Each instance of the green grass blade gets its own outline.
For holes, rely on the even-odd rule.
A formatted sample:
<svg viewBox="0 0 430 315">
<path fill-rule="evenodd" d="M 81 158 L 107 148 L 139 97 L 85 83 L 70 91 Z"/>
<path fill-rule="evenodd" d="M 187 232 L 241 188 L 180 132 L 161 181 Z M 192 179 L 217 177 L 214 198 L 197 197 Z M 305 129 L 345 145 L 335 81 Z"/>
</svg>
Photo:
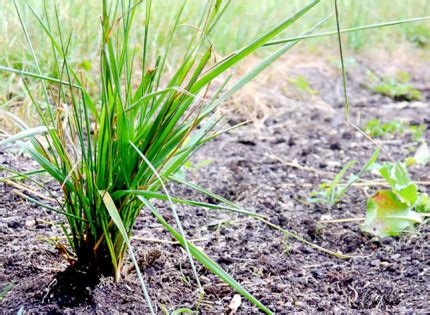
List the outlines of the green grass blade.
<svg viewBox="0 0 430 315">
<path fill-rule="evenodd" d="M 425 16 L 423 17 L 419 17 L 415 18 L 398 20 L 386 22 L 377 23 L 368 25 L 359 26 L 351 28 L 343 29 L 339 30 L 340 33 L 350 33 L 360 31 L 380 28 L 390 26 L 398 25 L 408 23 L 421 22 L 430 19 L 430 16 Z M 314 38 L 321 38 L 321 37 L 337 35 L 338 31 L 335 30 L 313 34 L 304 35 L 282 39 L 271 41 L 262 46 L 270 46 L 275 45 L 282 44 L 299 40 Z"/>
<path fill-rule="evenodd" d="M 155 314 L 150 297 L 147 290 L 145 282 L 142 275 L 137 261 L 132 248 L 126 231 L 122 220 L 118 212 L 117 208 L 110 195 L 107 191 L 100 191 L 100 195 L 102 196 L 104 204 L 111 218 L 117 227 L 121 235 L 124 239 L 127 245 L 129 252 L 130 257 L 135 267 L 148 308 L 151 314 Z"/>
<path fill-rule="evenodd" d="M 321 1 L 319 0 L 315 0 L 300 10 L 292 16 L 284 20 L 276 26 L 269 31 L 252 42 L 247 46 L 241 49 L 233 54 L 228 58 L 224 60 L 218 64 L 210 70 L 195 83 L 191 89 L 193 93 L 200 90 L 204 86 L 222 73 L 229 69 L 234 65 L 256 50 L 261 47 L 271 39 L 277 35 L 300 18 Z"/>
<path fill-rule="evenodd" d="M 157 219 L 184 247 L 187 242 L 191 253 L 199 262 L 212 272 L 219 277 L 228 284 L 235 290 L 267 314 L 272 314 L 272 312 L 266 307 L 257 299 L 246 290 L 235 280 L 217 264 L 200 250 L 195 246 L 187 241 L 172 227 L 168 223 L 158 211 L 148 200 L 141 196 L 137 197 L 146 205 Z"/>
<path fill-rule="evenodd" d="M 72 219 L 84 222 L 89 222 L 81 217 L 80 217 L 66 212 L 53 207 L 47 204 L 37 200 L 23 193 L 19 193 L 19 196 L 31 202 L 48 210 L 49 211 L 57 213 L 65 216 Z"/>
<path fill-rule="evenodd" d="M 182 237 L 186 240 L 185 232 L 184 231 L 175 207 L 168 191 L 161 177 L 157 171 L 147 158 L 143 154 L 130 140 L 130 145 L 134 148 L 139 155 L 145 162 L 159 180 L 160 184 L 165 192 L 168 201 L 169 201 L 173 215 L 177 224 Z M 203 291 L 194 263 L 192 256 L 188 247 L 188 242 L 184 242 L 184 247 L 186 251 L 197 283 L 200 291 Z"/>
<path fill-rule="evenodd" d="M 58 79 L 43 75 L 32 72 L 25 71 L 12 68 L 0 65 L 0 71 L 4 71 L 17 74 L 21 76 L 30 77 L 43 80 L 54 83 L 65 85 L 69 85 L 69 82 Z M 81 89 L 82 87 L 79 85 L 74 84 L 73 87 Z"/>
<path fill-rule="evenodd" d="M 221 96 L 217 102 L 221 102 L 227 99 L 234 94 L 253 79 L 281 56 L 287 51 L 297 44 L 300 41 L 294 41 L 288 43 L 258 63 L 255 67 L 239 80 L 227 91 Z M 330 15 L 318 22 L 318 23 L 308 31 L 305 34 L 311 33 L 317 29 L 329 19 L 332 16 Z"/>
<path fill-rule="evenodd" d="M 27 138 L 31 138 L 37 135 L 39 135 L 48 132 L 48 128 L 45 126 L 39 126 L 33 128 L 27 129 L 20 132 L 1 141 L 0 142 L 0 146 L 4 146 L 11 143 Z"/>
<path fill-rule="evenodd" d="M 208 208 L 208 209 L 223 210 L 250 216 L 263 217 L 263 216 L 253 212 L 235 207 L 230 207 L 208 203 L 190 200 L 173 197 L 171 195 L 170 199 L 172 202 L 177 203 L 184 204 L 192 206 Z M 159 200 L 168 201 L 168 196 L 157 192 L 141 190 L 125 190 L 121 191 L 117 191 L 111 195 L 114 201 L 119 199 L 127 195 L 131 194 L 144 197 L 148 199 L 154 198 Z"/>
</svg>

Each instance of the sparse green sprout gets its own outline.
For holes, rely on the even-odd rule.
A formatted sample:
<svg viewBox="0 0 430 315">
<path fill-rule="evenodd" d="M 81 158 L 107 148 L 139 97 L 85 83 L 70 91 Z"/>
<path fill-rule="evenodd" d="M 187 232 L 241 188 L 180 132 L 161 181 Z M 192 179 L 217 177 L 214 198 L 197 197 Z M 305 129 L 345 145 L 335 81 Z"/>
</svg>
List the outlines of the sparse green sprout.
<svg viewBox="0 0 430 315">
<path fill-rule="evenodd" d="M 421 100 L 423 96 L 421 92 L 412 85 L 410 76 L 407 72 L 403 71 L 398 72 L 394 78 L 386 76 L 382 78 L 378 77 L 373 71 L 368 70 L 367 73 L 369 84 L 365 84 L 363 85 L 375 92 L 389 97 L 397 101 L 408 101 Z"/>
<path fill-rule="evenodd" d="M 350 168 L 358 162 L 354 160 L 347 163 L 335 177 L 332 181 L 325 181 L 319 186 L 320 190 L 315 192 L 311 192 L 311 198 L 308 199 L 309 202 L 313 202 L 325 204 L 331 206 L 335 205 L 345 194 L 347 190 L 345 185 L 340 184 L 341 181 L 345 174 L 348 170 Z"/>
<path fill-rule="evenodd" d="M 373 169 L 380 152 L 381 150 L 377 149 L 367 163 L 363 167 L 358 174 L 351 174 L 347 182 L 342 184 L 341 181 L 347 171 L 358 162 L 354 160 L 349 162 L 348 162 L 335 177 L 333 181 L 329 181 L 323 182 L 320 186 L 320 191 L 312 192 L 308 201 L 314 203 L 319 203 L 328 205 L 332 206 L 339 202 L 345 195 L 355 182 L 356 182 L 365 174 Z"/>
<path fill-rule="evenodd" d="M 374 91 L 383 95 L 385 95 L 395 100 L 407 100 L 405 101 L 422 100 L 422 95 L 420 91 L 414 88 L 412 84 L 408 83 L 400 83 L 391 79 L 389 79 L 382 82 L 374 87 Z"/>
<path fill-rule="evenodd" d="M 426 124 L 421 124 L 417 125 L 410 125 L 409 128 L 412 134 L 411 137 L 412 141 L 417 142 L 423 140 L 425 133 L 425 131 L 427 128 Z"/>
<path fill-rule="evenodd" d="M 372 88 L 375 92 L 380 94 L 385 95 L 397 101 L 420 101 L 423 97 L 422 93 L 418 90 L 409 82 L 411 77 L 405 76 L 405 72 L 402 72 L 394 78 L 384 77 L 379 83 L 375 84 Z"/>
<path fill-rule="evenodd" d="M 190 161 L 188 161 L 184 164 L 184 168 L 191 171 L 194 175 L 199 171 L 204 168 L 210 165 L 215 162 L 215 160 L 209 159 L 205 159 L 195 163 L 195 164 Z"/>
<path fill-rule="evenodd" d="M 421 193 L 418 198 L 415 208 L 417 212 L 426 213 L 430 212 L 430 199 L 427 193 Z"/>
<path fill-rule="evenodd" d="M 291 248 L 290 244 L 289 237 L 288 235 L 285 235 L 283 241 L 283 249 L 282 253 L 285 255 L 289 255 L 291 252 Z"/>
<path fill-rule="evenodd" d="M 0 292 L 0 303 L 3 299 L 7 294 L 14 286 L 14 283 L 7 283 L 7 285 L 6 283 Z"/>
<path fill-rule="evenodd" d="M 372 119 L 368 121 L 364 127 L 364 130 L 369 136 L 374 137 L 383 137 L 387 135 L 393 135 L 399 133 L 403 133 L 404 129 L 404 125 L 399 121 L 398 120 L 394 120 L 383 123 L 378 119 Z"/>
<path fill-rule="evenodd" d="M 185 307 L 178 308 L 171 312 L 170 313 L 168 309 L 164 304 L 160 304 L 160 308 L 163 313 L 163 315 L 173 315 L 190 314 L 198 314 L 198 312 L 197 312 Z"/>
<path fill-rule="evenodd" d="M 373 118 L 366 122 L 363 128 L 364 132 L 373 138 L 382 138 L 388 136 L 394 136 L 402 134 L 410 134 L 412 142 L 421 142 L 424 136 L 427 127 L 425 124 L 415 125 L 411 125 L 408 123 L 397 120 L 392 120 L 383 122 L 379 119 Z"/>
<path fill-rule="evenodd" d="M 293 79 L 290 78 L 288 81 L 300 92 L 305 94 L 314 95 L 318 94 L 318 91 L 314 90 L 311 86 L 310 84 L 304 76 L 300 75 Z"/>
<path fill-rule="evenodd" d="M 410 74 L 408 72 L 404 71 L 398 71 L 395 76 L 395 79 L 400 83 L 407 83 L 412 79 Z"/>
</svg>

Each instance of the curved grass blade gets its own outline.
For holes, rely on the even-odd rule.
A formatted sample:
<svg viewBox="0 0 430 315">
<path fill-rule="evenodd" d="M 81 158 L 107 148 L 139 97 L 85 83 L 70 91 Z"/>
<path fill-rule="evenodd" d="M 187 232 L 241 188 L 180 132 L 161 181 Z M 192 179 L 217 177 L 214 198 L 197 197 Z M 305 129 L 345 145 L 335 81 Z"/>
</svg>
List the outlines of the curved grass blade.
<svg viewBox="0 0 430 315">
<path fill-rule="evenodd" d="M 275 229 L 293 238 L 318 250 L 334 256 L 338 258 L 353 258 L 353 256 L 346 255 L 335 252 L 305 240 L 305 239 L 294 233 L 284 229 L 281 227 L 270 222 L 266 219 L 260 215 L 259 216 L 251 215 L 253 217 L 258 220 Z M 226 199 L 212 192 L 193 183 L 189 183 L 178 178 L 174 176 L 170 176 L 171 179 L 177 182 L 185 185 L 193 189 L 209 196 L 216 200 L 220 201 L 234 208 L 240 209 L 244 210 L 242 208 L 233 202 Z"/>
<path fill-rule="evenodd" d="M 14 68 L 3 66 L 0 65 L 0 71 L 4 71 L 17 74 L 18 75 L 23 76 L 30 77 L 43 80 L 50 82 L 59 84 L 64 85 L 70 85 L 70 83 L 69 82 L 58 79 L 43 75 L 37 74 L 37 73 L 20 70 Z M 82 89 L 81 85 L 73 84 L 72 86 L 79 89 Z"/>
<path fill-rule="evenodd" d="M 347 33 L 378 28 L 397 25 L 408 23 L 419 22 L 429 20 L 430 16 L 425 16 L 423 17 L 419 17 L 415 18 L 398 20 L 378 23 L 360 26 L 344 29 L 342 29 L 338 32 L 343 33 Z M 321 38 L 321 37 L 337 35 L 338 31 L 336 30 L 331 31 L 323 32 L 320 33 L 310 34 L 293 37 L 271 41 L 262 46 L 269 46 L 287 43 L 289 42 L 306 39 L 315 38 Z"/>
<path fill-rule="evenodd" d="M 0 142 L 0 146 L 4 146 L 11 143 L 27 138 L 29 138 L 48 132 L 48 128 L 45 126 L 39 126 L 33 128 L 27 129 L 20 132 L 1 141 Z"/>
<path fill-rule="evenodd" d="M 182 246 L 188 245 L 191 253 L 199 262 L 216 275 L 228 284 L 239 293 L 246 298 L 252 303 L 267 314 L 272 314 L 272 312 L 266 307 L 257 299 L 246 290 L 235 280 L 217 264 L 205 254 L 203 252 L 183 238 L 180 233 L 179 233 L 171 226 L 167 222 L 154 206 L 146 199 L 141 196 L 137 197 L 146 205 L 161 224 L 180 242 Z"/>
<path fill-rule="evenodd" d="M 83 218 L 77 216 L 58 209 L 51 206 L 45 203 L 39 201 L 19 191 L 14 192 L 21 197 L 31 202 L 48 210 L 49 211 L 54 212 L 79 221 L 84 222 L 89 222 Z"/>
<path fill-rule="evenodd" d="M 321 1 L 319 0 L 315 0 L 300 10 L 290 17 L 286 19 L 258 38 L 245 47 L 239 50 L 232 54 L 229 58 L 225 59 L 219 63 L 210 70 L 195 83 L 190 90 L 193 93 L 200 90 L 204 86 L 222 73 L 231 68 L 235 64 L 262 46 L 289 26 L 295 22 Z"/>
<path fill-rule="evenodd" d="M 136 151 L 149 167 L 158 179 L 162 187 L 166 194 L 167 200 L 169 201 L 173 215 L 180 231 L 182 238 L 186 240 L 185 233 L 184 231 L 175 207 L 168 191 L 164 184 L 164 183 L 159 174 L 152 164 L 150 162 L 136 146 L 130 141 L 130 144 Z M 188 242 L 184 242 L 184 247 L 186 251 L 195 277 L 200 291 L 203 291 L 194 263 L 192 256 L 188 247 Z"/>
<path fill-rule="evenodd" d="M 235 207 L 230 207 L 208 203 L 190 200 L 173 197 L 171 196 L 170 198 L 172 202 L 184 204 L 192 206 L 203 207 L 211 209 L 222 210 L 233 212 L 245 215 L 259 217 L 264 218 L 264 216 L 258 214 L 253 212 Z M 112 194 L 112 199 L 116 200 L 129 194 L 133 194 L 138 196 L 142 196 L 148 199 L 153 198 L 164 201 L 169 200 L 167 195 L 156 192 L 151 191 L 139 190 L 124 190 L 122 191 L 117 191 Z"/>
<path fill-rule="evenodd" d="M 142 275 L 138 264 L 132 248 L 130 242 L 122 220 L 114 203 L 110 195 L 107 191 L 98 191 L 102 197 L 105 206 L 110 216 L 121 234 L 127 245 L 130 257 L 133 263 L 137 273 L 146 302 L 149 310 L 151 314 L 155 314 L 150 297 L 147 290 L 145 282 Z"/>
<path fill-rule="evenodd" d="M 295 40 L 297 41 L 292 41 L 288 43 L 271 54 L 260 62 L 250 71 L 240 79 L 228 90 L 224 93 L 220 97 L 217 101 L 219 103 L 227 99 L 256 77 L 259 74 L 269 66 L 287 51 L 297 44 L 300 40 Z M 330 18 L 332 13 L 325 18 L 320 21 L 308 31 L 304 33 L 304 35 L 309 34 L 316 30 Z"/>
</svg>

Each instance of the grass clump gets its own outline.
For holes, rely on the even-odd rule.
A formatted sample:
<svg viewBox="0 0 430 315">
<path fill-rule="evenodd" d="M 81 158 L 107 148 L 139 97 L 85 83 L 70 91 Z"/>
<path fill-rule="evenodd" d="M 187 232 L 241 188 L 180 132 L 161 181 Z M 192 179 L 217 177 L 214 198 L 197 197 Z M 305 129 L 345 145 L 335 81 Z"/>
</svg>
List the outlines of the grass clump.
<svg viewBox="0 0 430 315">
<path fill-rule="evenodd" d="M 197 286 L 201 288 L 193 260 L 197 260 L 265 312 L 271 312 L 195 246 L 188 242 L 177 214 L 175 204 L 180 203 L 259 216 L 237 207 L 208 204 L 175 198 L 169 195 L 164 182 L 174 179 L 177 172 L 202 145 L 221 133 L 222 119 L 215 112 L 218 105 L 238 90 L 297 42 L 287 43 L 266 58 L 230 87 L 226 88 L 228 79 L 224 74 L 231 68 L 294 23 L 320 1 L 311 1 L 292 16 L 282 21 L 221 61 L 214 61 L 214 50 L 209 39 L 211 33 L 230 3 L 218 0 L 207 2 L 198 23 L 189 29 L 186 46 L 171 76 L 166 78 L 166 69 L 172 42 L 181 23 L 181 15 L 185 7 L 185 3 L 179 7 L 170 29 L 166 46 L 161 47 L 154 61 L 149 58 L 151 2 L 103 0 L 101 23 L 100 76 L 97 97 L 85 87 L 83 78 L 70 64 L 67 57 L 71 36 L 63 33 L 57 9 L 54 22 L 40 16 L 32 7 L 28 7 L 49 39 L 58 78 L 49 77 L 42 74 L 23 20 L 21 21 L 37 70 L 32 72 L 0 66 L 2 70 L 41 80 L 43 96 L 40 100 L 28 87 L 27 79 L 22 80 L 40 121 L 39 126 L 31 128 L 11 113 L 5 113 L 22 131 L 0 142 L 2 146 L 16 141 L 41 167 L 40 172 L 47 173 L 60 183 L 65 202 L 58 201 L 59 207 L 38 203 L 48 209 L 65 215 L 68 225 L 62 227 L 68 242 L 68 253 L 94 274 L 113 276 L 118 282 L 127 250 L 136 268 L 150 312 L 154 311 L 129 241 L 137 218 L 142 208 L 152 213 L 157 219 L 183 246 L 189 258 Z M 130 44 L 130 35 L 136 30 L 133 21 L 138 10 L 144 10 L 145 18 L 141 68 L 135 65 L 136 51 Z M 171 226 L 153 204 L 153 199 L 168 200 L 177 227 Z M 218 84 L 211 88 L 216 78 Z M 30 175 L 20 174 L 26 178 Z"/>
<path fill-rule="evenodd" d="M 383 138 L 389 136 L 394 136 L 404 134 L 408 134 L 413 142 L 421 142 L 424 136 L 425 131 L 427 126 L 424 124 L 417 124 L 419 125 L 410 124 L 406 122 L 402 122 L 398 120 L 390 120 L 384 122 L 377 118 L 373 118 L 366 122 L 363 128 L 364 132 L 371 137 L 379 138 Z"/>
<path fill-rule="evenodd" d="M 381 120 L 379 119 L 373 118 L 375 119 L 371 119 L 364 125 L 364 130 L 369 136 L 374 137 L 383 137 L 387 135 L 394 135 L 398 133 L 403 133 L 405 128 L 403 124 L 399 121 L 397 120 L 393 120 L 385 122 L 381 122 Z"/>
<path fill-rule="evenodd" d="M 377 93 L 387 96 L 397 101 L 418 101 L 422 99 L 422 93 L 417 89 L 413 85 L 410 81 L 411 79 L 409 74 L 405 72 L 401 71 L 397 73 L 395 77 L 390 77 L 386 76 L 380 79 L 374 72 L 369 71 L 368 74 L 369 79 L 371 82 L 370 89 Z"/>
</svg>

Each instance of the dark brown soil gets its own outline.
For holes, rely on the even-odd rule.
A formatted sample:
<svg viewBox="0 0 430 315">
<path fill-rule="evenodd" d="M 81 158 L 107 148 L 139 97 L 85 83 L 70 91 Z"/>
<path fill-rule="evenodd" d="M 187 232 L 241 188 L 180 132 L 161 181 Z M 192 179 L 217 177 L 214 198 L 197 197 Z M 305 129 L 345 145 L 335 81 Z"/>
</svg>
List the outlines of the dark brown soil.
<svg viewBox="0 0 430 315">
<path fill-rule="evenodd" d="M 300 311 L 350 312 L 376 310 L 394 312 L 411 312 L 424 313 L 430 310 L 430 227 L 427 223 L 400 237 L 379 239 L 361 233 L 358 222 L 321 225 L 318 221 L 325 218 L 351 218 L 364 216 L 366 198 L 377 190 L 375 186 L 354 187 L 338 205 L 331 207 L 307 202 L 308 194 L 316 189 L 323 179 L 332 179 L 347 161 L 355 158 L 363 165 L 373 152 L 375 146 L 344 121 L 339 75 L 334 66 L 330 73 L 315 64 L 301 64 L 291 68 L 291 73 L 305 76 L 319 95 L 284 92 L 288 78 L 276 77 L 276 85 L 265 86 L 271 110 L 264 120 L 220 137 L 207 146 L 193 158 L 194 166 L 201 161 L 214 161 L 199 169 L 186 170 L 189 179 L 247 208 L 269 217 L 271 222 L 302 235 L 305 239 L 332 250 L 355 256 L 351 259 L 337 259 L 284 236 L 258 221 L 229 213 L 190 207 L 179 207 L 180 216 L 190 239 L 198 239 L 195 243 L 216 261 L 240 283 L 272 310 L 281 313 Z M 47 237 L 61 236 L 60 222 L 64 219 L 24 201 L 13 193 L 13 187 L 0 183 L 0 224 L 1 260 L 0 290 L 4 296 L 0 306 L 3 313 L 13 313 L 22 310 L 31 313 L 147 313 L 134 268 L 129 263 L 124 269 L 122 282 L 114 284 L 111 278 L 105 278 L 92 289 L 92 282 L 82 284 L 78 275 L 72 273 L 71 289 L 80 284 L 81 303 L 66 294 L 62 302 L 53 298 L 55 285 L 68 265 L 61 252 L 46 241 Z M 198 308 L 201 313 L 229 313 L 229 305 L 235 292 L 198 264 L 200 278 L 206 293 L 202 302 L 198 305 L 198 295 L 189 264 L 182 250 L 147 211 L 143 210 L 136 225 L 133 243 L 152 298 L 161 314 L 161 303 L 171 311 L 181 307 Z M 349 74 L 352 117 L 361 126 L 370 118 L 399 119 L 428 126 L 424 137 L 429 138 L 430 114 L 429 102 L 430 64 L 422 62 L 417 69 L 405 66 L 422 89 L 427 99 L 422 102 L 399 103 L 372 93 L 361 86 L 370 61 L 358 58 L 358 65 Z M 416 145 L 407 132 L 399 135 L 383 138 L 386 147 L 395 159 L 403 159 L 413 154 Z M 0 152 L 0 164 L 21 169 L 35 169 L 35 164 L 12 148 Z M 181 186 L 171 185 L 172 195 L 210 202 L 211 200 Z M 410 170 L 415 181 L 429 181 L 430 166 L 412 166 Z M 258 313 L 257 309 L 243 298 L 238 314 Z M 46 178 L 40 178 L 54 194 L 59 195 L 58 186 Z M 166 206 L 160 204 L 160 210 L 173 223 L 173 218 Z M 236 123 L 246 118 L 236 114 L 230 123 Z M 420 186 L 421 191 L 428 191 L 428 186 Z"/>
</svg>

